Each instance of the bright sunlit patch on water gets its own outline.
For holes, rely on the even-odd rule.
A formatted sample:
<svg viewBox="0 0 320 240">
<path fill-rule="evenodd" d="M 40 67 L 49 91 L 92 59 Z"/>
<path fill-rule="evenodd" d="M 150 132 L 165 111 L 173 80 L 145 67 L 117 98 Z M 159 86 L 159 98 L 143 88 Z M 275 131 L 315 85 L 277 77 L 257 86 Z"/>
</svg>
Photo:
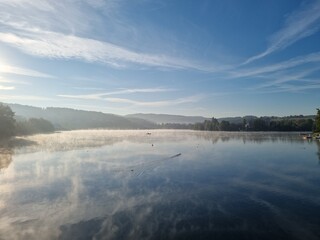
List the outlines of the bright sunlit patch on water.
<svg viewBox="0 0 320 240">
<path fill-rule="evenodd" d="M 15 148 L 6 148 L 1 151 L 0 190 L 0 239 L 124 239 L 183 239 L 188 236 L 193 239 L 210 239 L 214 237 L 226 239 L 240 238 L 245 235 L 247 239 L 306 239 L 317 239 L 320 235 L 317 225 L 320 214 L 320 189 L 319 160 L 317 156 L 320 150 L 320 143 L 303 141 L 297 134 L 261 133 L 228 133 L 181 131 L 151 131 L 149 135 L 144 131 L 124 131 L 86 130 L 29 136 Z"/>
</svg>

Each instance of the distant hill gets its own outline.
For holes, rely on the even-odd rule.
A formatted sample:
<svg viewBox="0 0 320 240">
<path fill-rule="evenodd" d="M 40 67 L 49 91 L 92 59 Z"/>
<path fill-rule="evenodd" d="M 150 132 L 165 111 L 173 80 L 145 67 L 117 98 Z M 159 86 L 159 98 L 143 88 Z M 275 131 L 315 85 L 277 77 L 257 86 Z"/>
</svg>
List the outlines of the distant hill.
<svg viewBox="0 0 320 240">
<path fill-rule="evenodd" d="M 211 118 L 207 118 L 200 116 L 187 116 L 163 114 L 144 114 L 140 113 L 123 116 L 99 112 L 91 111 L 78 110 L 67 108 L 60 108 L 54 107 L 42 108 L 17 104 L 7 104 L 15 113 L 15 118 L 20 121 L 25 119 L 34 118 L 42 118 L 51 122 L 57 130 L 64 130 L 87 129 L 93 128 L 116 129 L 150 129 L 161 128 L 158 124 L 186 124 L 202 123 L 206 120 L 211 120 Z M 250 116 L 238 117 L 217 118 L 219 122 L 226 121 L 232 124 L 243 124 L 244 118 L 250 125 L 259 117 L 248 115 Z M 291 120 L 306 119 L 310 118 L 314 119 L 315 115 L 302 116 L 304 115 L 292 115 L 294 116 L 278 117 L 272 116 L 270 117 L 266 116 L 261 118 L 267 122 L 274 121 L 281 121 L 285 119 Z"/>
<path fill-rule="evenodd" d="M 178 115 L 158 114 L 151 114 L 153 113 L 148 114 L 136 113 L 138 114 L 133 114 L 127 115 L 125 116 L 131 118 L 131 117 L 135 118 L 142 119 L 159 124 L 173 123 L 186 124 L 191 124 L 199 122 L 202 122 L 209 119 L 201 116 L 186 116 Z"/>
<path fill-rule="evenodd" d="M 136 128 L 141 129 L 153 129 L 158 128 L 157 124 L 153 122 L 142 119 L 131 117 L 126 117 L 126 119 L 128 119 L 131 123 L 135 124 Z"/>
<path fill-rule="evenodd" d="M 56 129 L 64 130 L 85 129 L 95 128 L 118 129 L 138 129 L 155 128 L 157 124 L 143 120 L 135 118 L 128 118 L 112 114 L 108 114 L 100 112 L 78 110 L 66 108 L 59 108 L 53 107 L 45 108 L 41 108 L 16 104 L 8 104 L 15 113 L 17 119 L 42 118 L 49 121 L 54 125 Z"/>
</svg>

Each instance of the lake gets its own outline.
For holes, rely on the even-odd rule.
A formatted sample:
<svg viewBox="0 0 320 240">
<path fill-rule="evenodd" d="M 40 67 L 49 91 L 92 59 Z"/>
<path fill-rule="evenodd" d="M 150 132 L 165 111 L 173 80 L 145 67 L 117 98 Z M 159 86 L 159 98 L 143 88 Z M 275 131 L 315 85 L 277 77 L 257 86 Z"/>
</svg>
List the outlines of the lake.
<svg viewBox="0 0 320 240">
<path fill-rule="evenodd" d="M 246 133 L 202 132 L 171 130 L 132 131 L 118 130 L 82 130 L 42 135 L 36 135 L 17 140 L 16 147 L 0 147 L 0 239 L 162 239 L 309 239 L 320 239 L 320 142 L 302 140 L 298 133 Z"/>
</svg>

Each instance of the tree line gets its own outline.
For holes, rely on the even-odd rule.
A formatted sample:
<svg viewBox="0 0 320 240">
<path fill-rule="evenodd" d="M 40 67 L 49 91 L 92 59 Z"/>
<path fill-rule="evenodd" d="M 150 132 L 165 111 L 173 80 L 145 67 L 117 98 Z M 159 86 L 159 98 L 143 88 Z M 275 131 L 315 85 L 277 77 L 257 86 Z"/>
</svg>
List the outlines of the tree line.
<svg viewBox="0 0 320 240">
<path fill-rule="evenodd" d="M 155 128 L 166 129 L 187 129 L 203 131 L 294 131 L 309 132 L 313 131 L 316 132 L 320 132 L 320 111 L 319 109 L 317 115 L 315 119 L 311 118 L 305 118 L 303 115 L 278 118 L 276 117 L 266 117 L 254 118 L 250 117 L 249 119 L 243 118 L 241 123 L 237 122 L 237 123 L 224 120 L 219 121 L 218 119 L 214 118 L 210 120 L 206 120 L 200 123 L 190 124 L 172 123 L 160 124 Z"/>
<path fill-rule="evenodd" d="M 315 120 L 315 128 L 314 132 L 316 133 L 320 133 L 320 110 L 318 107 L 317 110 L 317 114 Z"/>
<path fill-rule="evenodd" d="M 194 130 L 213 131 L 311 131 L 320 131 L 320 112 L 318 109 L 318 114 L 316 120 L 309 118 L 276 118 L 262 117 L 253 119 L 248 121 L 244 118 L 242 123 L 230 123 L 229 121 L 223 120 L 220 123 L 217 119 L 213 118 L 210 120 L 206 120 L 202 123 L 198 123 L 194 124 Z"/>
<path fill-rule="evenodd" d="M 55 131 L 55 129 L 51 122 L 41 118 L 31 118 L 27 120 L 24 120 L 16 121 L 14 112 L 12 111 L 10 107 L 0 103 L 0 139 L 7 139 L 14 136 L 25 135 L 35 134 L 40 133 L 47 133 Z"/>
<path fill-rule="evenodd" d="M 220 121 L 214 117 L 210 120 L 206 120 L 202 123 L 188 124 L 170 123 L 155 125 L 151 128 L 168 129 L 189 129 L 207 131 L 304 131 L 320 133 L 320 109 L 317 109 L 317 113 L 315 118 L 306 118 L 300 115 L 280 118 L 272 117 L 262 117 L 258 118 L 256 117 L 248 119 L 243 118 L 241 122 L 236 123 L 225 120 Z M 16 121 L 14 113 L 9 106 L 0 103 L 0 139 L 5 139 L 13 136 L 34 134 L 41 133 L 47 133 L 55 131 L 55 128 L 50 121 L 40 118 L 31 118 L 24 120 Z"/>
</svg>

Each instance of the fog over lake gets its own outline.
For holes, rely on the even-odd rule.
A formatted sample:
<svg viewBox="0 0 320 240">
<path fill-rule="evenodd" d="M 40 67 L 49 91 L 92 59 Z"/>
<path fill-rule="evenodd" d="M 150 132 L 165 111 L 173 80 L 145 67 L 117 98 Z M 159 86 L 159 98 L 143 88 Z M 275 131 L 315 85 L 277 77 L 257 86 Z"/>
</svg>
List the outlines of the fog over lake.
<svg viewBox="0 0 320 240">
<path fill-rule="evenodd" d="M 320 239 L 320 141 L 305 141 L 296 133 L 251 133 L 203 132 L 171 130 L 111 130 L 82 130 L 30 136 L 16 140 L 17 146 L 0 146 L 0 239 L 309 239 Z"/>
</svg>

